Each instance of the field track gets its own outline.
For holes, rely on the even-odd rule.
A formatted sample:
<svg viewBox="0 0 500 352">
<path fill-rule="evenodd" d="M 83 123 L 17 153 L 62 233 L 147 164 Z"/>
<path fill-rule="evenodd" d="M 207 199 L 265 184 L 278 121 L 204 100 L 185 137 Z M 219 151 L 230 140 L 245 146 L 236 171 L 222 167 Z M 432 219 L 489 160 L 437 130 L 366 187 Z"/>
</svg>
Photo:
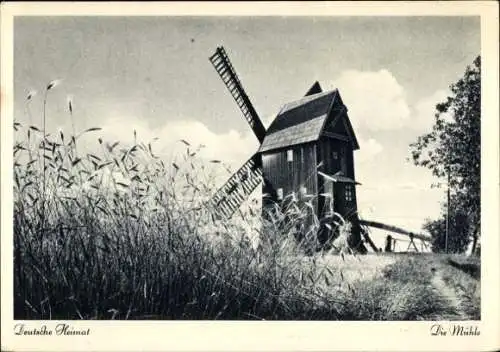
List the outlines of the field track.
<svg viewBox="0 0 500 352">
<path fill-rule="evenodd" d="M 357 287 L 358 302 L 370 306 L 375 303 L 371 300 L 379 300 L 378 307 L 374 311 L 378 310 L 377 319 L 402 320 L 447 320 L 452 321 L 475 320 L 480 319 L 480 274 L 479 258 L 470 258 L 457 255 L 453 256 L 441 254 L 410 254 L 400 253 L 384 254 L 370 254 L 366 256 L 347 257 L 342 261 L 340 256 L 334 256 L 326 260 L 329 266 L 343 272 L 345 281 Z"/>
<path fill-rule="evenodd" d="M 433 277 L 431 282 L 433 286 L 436 290 L 439 295 L 443 296 L 446 300 L 453 313 L 443 318 L 445 320 L 467 320 L 467 315 L 463 311 L 460 305 L 460 300 L 457 294 L 456 290 L 449 286 L 444 280 L 440 272 L 436 272 Z"/>
</svg>

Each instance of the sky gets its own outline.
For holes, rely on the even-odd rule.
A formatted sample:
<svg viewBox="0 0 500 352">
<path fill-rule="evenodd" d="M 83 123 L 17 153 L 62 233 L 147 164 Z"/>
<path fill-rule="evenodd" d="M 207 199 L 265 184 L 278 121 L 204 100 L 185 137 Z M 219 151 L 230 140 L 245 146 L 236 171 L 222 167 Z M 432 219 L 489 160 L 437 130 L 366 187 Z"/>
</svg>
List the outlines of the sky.
<svg viewBox="0 0 500 352">
<path fill-rule="evenodd" d="M 179 150 L 179 138 L 194 144 L 206 144 L 202 157 L 220 159 L 237 168 L 258 149 L 258 142 L 208 59 L 218 45 L 224 46 L 255 108 L 267 126 L 283 104 L 300 98 L 317 79 L 324 89 L 338 89 L 346 106 L 361 148 L 355 152 L 355 171 L 357 180 L 363 185 L 357 187 L 358 207 L 363 218 L 384 222 L 419 232 L 426 218 L 438 218 L 441 202 L 445 200 L 445 189 L 430 188 L 437 181 L 428 170 L 413 166 L 408 145 L 432 128 L 435 106 L 447 96 L 450 84 L 458 80 L 480 51 L 480 23 L 478 17 L 181 17 L 16 17 L 14 24 L 14 96 L 16 120 L 41 125 L 43 91 L 48 82 L 57 79 L 62 82 L 51 91 L 47 104 L 47 130 L 72 129 L 67 110 L 68 98 L 73 102 L 75 130 L 102 126 L 101 135 L 108 140 L 132 140 L 134 128 L 139 137 L 149 140 L 157 136 L 156 151 L 168 162 Z M 26 108 L 26 95 L 33 90 L 40 92 L 30 103 L 29 114 Z"/>
</svg>

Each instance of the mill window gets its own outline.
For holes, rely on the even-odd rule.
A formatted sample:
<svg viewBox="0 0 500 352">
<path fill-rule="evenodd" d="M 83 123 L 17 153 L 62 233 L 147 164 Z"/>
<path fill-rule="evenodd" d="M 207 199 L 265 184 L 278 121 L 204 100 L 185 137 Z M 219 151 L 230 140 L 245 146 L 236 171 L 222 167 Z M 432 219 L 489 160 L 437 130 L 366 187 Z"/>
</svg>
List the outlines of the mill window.
<svg viewBox="0 0 500 352">
<path fill-rule="evenodd" d="M 293 162 L 293 150 L 287 150 L 287 161 L 289 162 Z"/>
<path fill-rule="evenodd" d="M 277 191 L 277 199 L 279 200 L 283 200 L 283 188 L 278 188 Z"/>
<path fill-rule="evenodd" d="M 353 201 L 353 197 L 354 197 L 353 193 L 353 189 L 352 185 L 346 185 L 345 188 L 345 200 L 351 202 L 349 201 Z"/>
<path fill-rule="evenodd" d="M 336 160 L 338 159 L 338 152 L 334 151 L 332 154 L 333 159 Z"/>
</svg>

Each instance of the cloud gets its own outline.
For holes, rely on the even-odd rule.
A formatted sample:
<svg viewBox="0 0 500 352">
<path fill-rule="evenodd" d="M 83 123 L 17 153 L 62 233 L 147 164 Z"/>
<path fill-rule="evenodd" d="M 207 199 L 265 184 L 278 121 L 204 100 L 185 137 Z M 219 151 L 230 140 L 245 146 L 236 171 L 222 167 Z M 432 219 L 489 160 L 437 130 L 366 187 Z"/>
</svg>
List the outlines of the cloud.
<svg viewBox="0 0 500 352">
<path fill-rule="evenodd" d="M 452 93 L 448 90 L 440 89 L 442 90 L 438 90 L 431 95 L 421 98 L 414 106 L 411 127 L 418 130 L 426 131 L 430 131 L 435 121 L 436 105 L 447 100 L 445 99 Z M 447 114 L 443 114 L 444 119 L 449 122 L 453 120 L 451 114 L 445 113 Z"/>
<path fill-rule="evenodd" d="M 214 132 L 201 122 L 189 119 L 172 121 L 167 123 L 160 128 L 152 129 L 139 118 L 134 117 L 122 118 L 124 117 L 107 119 L 102 125 L 102 135 L 111 141 L 121 141 L 125 143 L 132 143 L 134 138 L 133 131 L 137 131 L 137 141 L 149 142 L 157 138 L 153 145 L 155 153 L 168 161 L 185 152 L 187 146 L 180 141 L 183 140 L 188 142 L 193 150 L 200 145 L 204 146 L 200 151 L 198 156 L 207 159 L 215 159 L 223 161 L 233 167 L 238 167 L 257 151 L 258 141 L 251 133 L 242 134 L 234 130 L 218 134 Z M 128 121 L 124 127 L 123 121 Z"/>
<path fill-rule="evenodd" d="M 337 79 L 325 85 L 330 88 L 338 88 L 344 102 L 348 108 L 350 117 L 355 129 L 362 127 L 373 131 L 398 129 L 406 125 L 410 120 L 410 109 L 407 103 L 404 89 L 397 81 L 393 74 L 385 69 L 377 71 L 365 71 L 351 70 L 343 71 Z"/>
<path fill-rule="evenodd" d="M 381 143 L 379 143 L 376 139 L 372 138 L 365 139 L 360 133 L 356 133 L 357 137 L 360 147 L 359 151 L 355 152 L 355 160 L 361 163 L 365 162 L 370 160 L 384 149 Z"/>
</svg>

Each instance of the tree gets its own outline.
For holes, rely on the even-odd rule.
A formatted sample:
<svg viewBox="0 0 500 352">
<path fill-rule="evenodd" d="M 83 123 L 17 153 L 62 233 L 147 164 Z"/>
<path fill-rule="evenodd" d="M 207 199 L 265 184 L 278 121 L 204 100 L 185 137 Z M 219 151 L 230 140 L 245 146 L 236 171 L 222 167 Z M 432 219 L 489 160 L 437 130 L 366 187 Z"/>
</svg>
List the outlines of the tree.
<svg viewBox="0 0 500 352">
<path fill-rule="evenodd" d="M 432 248 L 433 252 L 443 252 L 446 247 L 448 253 L 461 253 L 465 251 L 470 241 L 471 224 L 469 223 L 470 219 L 460 208 L 456 209 L 452 209 L 448 217 L 448 239 L 446 235 L 447 222 L 446 215 L 436 220 L 429 220 L 424 224 L 423 228 L 431 234 L 432 238 Z"/>
<path fill-rule="evenodd" d="M 436 105 L 435 121 L 432 131 L 419 137 L 415 143 L 410 144 L 413 161 L 415 165 L 429 168 L 436 177 L 447 179 L 452 201 L 450 202 L 451 214 L 459 214 L 466 218 L 465 222 L 469 225 L 467 233 L 459 233 L 468 241 L 472 235 L 473 241 L 473 251 L 476 246 L 480 230 L 480 129 L 481 103 L 481 59 L 479 55 L 474 61 L 472 65 L 467 67 L 464 76 L 455 83 L 450 86 L 452 94 L 443 102 Z M 435 225 L 429 225 L 435 232 L 439 227 L 437 221 Z M 437 241 L 436 246 L 442 245 Z"/>
</svg>

